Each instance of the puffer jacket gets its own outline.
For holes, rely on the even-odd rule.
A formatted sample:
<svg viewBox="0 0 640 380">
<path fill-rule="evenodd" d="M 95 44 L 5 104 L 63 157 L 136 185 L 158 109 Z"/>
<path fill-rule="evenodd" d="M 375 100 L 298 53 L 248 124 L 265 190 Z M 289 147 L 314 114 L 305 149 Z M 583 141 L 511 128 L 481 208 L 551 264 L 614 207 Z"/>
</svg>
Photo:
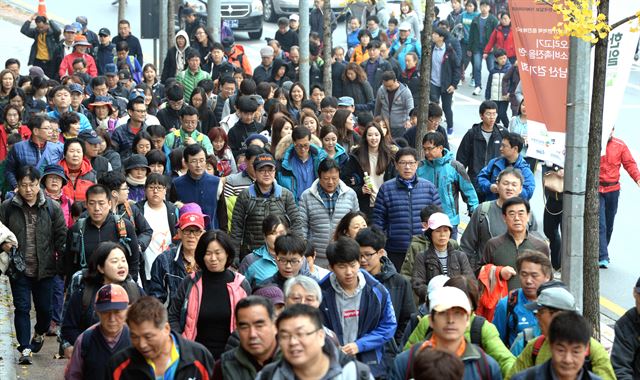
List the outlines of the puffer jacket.
<svg viewBox="0 0 640 380">
<path fill-rule="evenodd" d="M 460 217 L 458 213 L 458 201 L 460 192 L 462 192 L 462 197 L 467 203 L 469 214 L 478 206 L 478 198 L 475 190 L 463 166 L 458 162 L 454 160 L 453 153 L 444 148 L 443 157 L 432 160 L 423 160 L 417 171 L 417 175 L 433 183 L 438 190 L 443 210 L 448 216 L 452 225 L 457 226 L 460 222 Z"/>
<path fill-rule="evenodd" d="M 424 302 L 427 294 L 427 285 L 432 278 L 436 276 L 445 274 L 451 277 L 459 275 L 473 276 L 473 272 L 465 253 L 459 250 L 454 249 L 450 243 L 447 248 L 448 253 L 447 262 L 447 273 L 445 273 L 442 265 L 436 253 L 433 244 L 427 250 L 417 255 L 415 259 L 413 274 L 411 283 L 414 291 L 419 297 L 420 303 Z"/>
<path fill-rule="evenodd" d="M 39 148 L 32 140 L 27 140 L 16 143 L 7 155 L 5 172 L 11 189 L 15 189 L 17 185 L 15 174 L 19 166 L 30 165 L 35 167 L 40 171 L 46 166 L 52 164 L 57 164 L 63 157 L 63 144 L 48 142 L 45 144 L 43 149 Z"/>
<path fill-rule="evenodd" d="M 374 112 L 374 116 L 382 116 L 384 119 L 389 121 L 391 132 L 402 130 L 402 133 L 397 132 L 393 134 L 394 136 L 398 134 L 400 135 L 404 134 L 405 128 L 405 122 L 409 120 L 409 113 L 414 107 L 414 100 L 410 90 L 406 85 L 400 83 L 400 87 L 396 91 L 392 100 L 391 109 L 390 109 L 388 92 L 384 86 L 381 86 L 377 91 Z"/>
<path fill-rule="evenodd" d="M 80 201 L 86 201 L 86 192 L 88 188 L 96 183 L 96 172 L 94 171 L 88 158 L 84 157 L 81 164 L 80 172 L 75 181 L 69 180 L 63 188 L 63 192 L 67 197 L 75 202 Z M 68 178 L 70 178 L 70 170 L 65 158 L 59 162 Z"/>
<path fill-rule="evenodd" d="M 325 252 L 326 248 L 331 241 L 336 227 L 344 215 L 352 211 L 359 211 L 358 201 L 356 193 L 343 182 L 339 181 L 338 189 L 339 193 L 335 202 L 335 209 L 331 214 L 326 207 L 318 189 L 320 180 L 316 179 L 309 189 L 305 190 L 302 195 L 299 204 L 300 213 L 303 224 L 303 237 L 315 247 L 319 266 L 327 267 L 328 263 Z"/>
<path fill-rule="evenodd" d="M 361 166 L 357 156 L 357 149 L 350 155 L 346 165 L 341 172 L 341 180 L 355 191 L 358 198 L 358 200 L 360 211 L 364 212 L 370 219 L 373 212 L 373 207 L 370 206 L 370 196 L 362 192 L 362 188 L 365 184 L 364 179 L 364 171 Z M 394 178 L 395 178 L 396 174 L 395 164 L 394 160 L 390 160 L 385 171 L 383 178 L 385 182 Z"/>
<path fill-rule="evenodd" d="M 503 170 L 507 167 L 507 160 L 503 157 L 496 157 L 490 161 L 481 171 L 478 175 L 477 178 L 479 189 L 485 196 L 485 200 L 494 200 L 498 198 L 497 194 L 491 192 L 490 188 L 492 184 L 495 184 L 499 174 Z M 516 161 L 510 166 L 520 171 L 524 178 L 524 182 L 522 185 L 522 191 L 519 196 L 527 200 L 532 198 L 535 188 L 535 180 L 534 175 L 531 170 L 523 155 L 519 155 Z"/>
<path fill-rule="evenodd" d="M 618 380 L 630 380 L 640 378 L 640 315 L 637 308 L 631 308 L 615 323 L 615 338 L 611 352 L 611 362 Z"/>
<path fill-rule="evenodd" d="M 227 61 L 237 67 L 242 68 L 243 72 L 248 75 L 253 75 L 253 70 L 249 61 L 249 59 L 245 53 L 243 46 L 239 45 L 234 45 L 231 50 L 226 56 L 227 57 Z"/>
<path fill-rule="evenodd" d="M 411 285 L 409 281 L 399 274 L 390 259 L 383 255 L 380 260 L 381 262 L 381 271 L 374 276 L 379 282 L 383 284 L 388 291 L 394 308 L 397 323 L 397 327 L 395 335 L 396 342 L 399 343 L 412 314 L 416 312 L 416 308 L 412 294 Z"/>
<path fill-rule="evenodd" d="M 46 197 L 41 189 L 36 202 L 37 212 L 35 246 L 38 263 L 38 269 L 37 280 L 52 277 L 61 272 L 61 260 L 56 260 L 56 252 L 61 253 L 65 251 L 67 228 L 63 212 L 60 206 L 57 202 Z M 13 232 L 18 242 L 18 248 L 19 252 L 26 247 L 26 221 L 23 209 L 25 205 L 21 195 L 17 194 L 10 199 L 5 200 L 0 207 L 0 222 Z"/>
<path fill-rule="evenodd" d="M 148 294 L 157 298 L 162 302 L 166 304 L 173 297 L 173 293 L 178 289 L 181 283 L 187 274 L 181 252 L 181 243 L 177 244 L 172 244 L 169 249 L 156 258 L 152 265 L 151 274 L 151 278 L 146 284 L 146 290 Z"/>
<path fill-rule="evenodd" d="M 231 227 L 231 237 L 236 245 L 236 249 L 240 254 L 241 259 L 250 252 L 264 244 L 264 236 L 262 232 L 262 223 L 265 217 L 272 214 L 280 215 L 289 221 L 290 230 L 295 233 L 302 235 L 302 220 L 297 206 L 291 192 L 274 182 L 270 196 L 267 198 L 257 196 L 255 184 L 252 184 L 239 195 L 234 206 Z"/>
<path fill-rule="evenodd" d="M 303 191 L 300 191 L 297 184 L 297 179 L 291 163 L 292 155 L 295 154 L 293 143 L 286 150 L 282 159 L 278 161 L 277 174 L 276 181 L 283 187 L 289 190 L 293 195 L 297 203 L 300 198 Z M 311 144 L 310 151 L 310 158 L 313 162 L 313 170 L 315 175 L 318 171 L 318 167 L 321 161 L 326 158 L 326 153 L 318 145 Z"/>
<path fill-rule="evenodd" d="M 397 177 L 384 183 L 381 187 L 376 199 L 373 215 L 373 223 L 385 231 L 387 236 L 386 251 L 394 253 L 406 253 L 412 236 L 422 231 L 420 212 L 426 205 L 442 205 L 436 187 L 430 182 L 414 175 L 411 189 Z"/>
<path fill-rule="evenodd" d="M 485 100 L 502 101 L 506 101 L 502 99 L 503 91 L 502 93 L 503 84 L 503 80 L 508 72 L 511 68 L 511 63 L 507 60 L 505 64 L 500 69 L 496 63 L 493 68 L 489 73 L 489 74 L 485 91 Z"/>
<path fill-rule="evenodd" d="M 202 272 L 198 271 L 186 277 L 182 281 L 177 289 L 175 296 L 172 298 L 168 309 L 169 321 L 172 331 L 181 335 L 188 340 L 194 340 L 197 336 L 197 325 L 200 308 L 202 301 Z M 235 317 L 234 313 L 237 302 L 251 294 L 251 288 L 243 275 L 239 273 L 235 272 L 233 281 L 227 284 L 227 288 L 231 305 L 230 332 L 235 331 Z"/>
<path fill-rule="evenodd" d="M 412 37 L 408 37 L 402 44 L 400 38 L 396 39 L 391 45 L 390 50 L 390 55 L 398 60 L 398 61 L 403 72 L 406 68 L 405 58 L 407 53 L 411 52 L 415 52 L 421 58 L 421 46 L 419 41 Z"/>
<path fill-rule="evenodd" d="M 456 155 L 456 160 L 462 164 L 467 169 L 467 173 L 475 188 L 479 189 L 477 182 L 477 175 L 488 163 L 493 158 L 500 156 L 500 147 L 503 137 L 507 130 L 497 125 L 492 126 L 494 127 L 488 144 L 483 135 L 481 128 L 483 123 L 477 123 L 472 126 L 465 134 L 461 142 Z"/>
</svg>

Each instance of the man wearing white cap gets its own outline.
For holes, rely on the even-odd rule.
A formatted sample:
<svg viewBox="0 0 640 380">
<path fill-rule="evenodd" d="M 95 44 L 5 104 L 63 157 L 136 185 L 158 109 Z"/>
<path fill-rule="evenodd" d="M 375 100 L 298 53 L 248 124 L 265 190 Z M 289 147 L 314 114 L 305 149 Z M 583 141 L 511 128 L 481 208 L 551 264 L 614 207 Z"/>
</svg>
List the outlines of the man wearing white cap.
<svg viewBox="0 0 640 380">
<path fill-rule="evenodd" d="M 399 25 L 399 37 L 392 43 L 390 50 L 390 55 L 396 58 L 398 61 L 403 72 L 406 68 L 405 56 L 408 52 L 415 52 L 421 58 L 421 48 L 420 41 L 416 40 L 411 34 L 412 27 L 409 23 L 404 22 Z"/>
<path fill-rule="evenodd" d="M 266 46 L 260 49 L 261 64 L 254 69 L 253 76 L 256 85 L 264 81 L 268 81 L 271 76 L 271 72 L 273 64 L 274 56 L 274 49 L 270 46 Z"/>
<path fill-rule="evenodd" d="M 297 14 L 291 14 L 289 17 L 289 26 L 290 30 L 295 32 L 296 33 L 300 32 L 299 31 L 299 15 Z"/>
<path fill-rule="evenodd" d="M 414 377 L 412 373 L 407 373 L 407 368 L 413 368 L 412 362 L 417 354 L 426 349 L 432 349 L 450 352 L 462 359 L 464 366 L 464 379 L 501 379 L 502 375 L 499 366 L 495 360 L 486 354 L 482 350 L 465 339 L 464 334 L 470 320 L 471 306 L 469 299 L 463 291 L 457 288 L 446 286 L 434 291 L 431 296 L 429 320 L 433 333 L 431 338 L 413 346 L 396 357 L 390 377 L 393 380 L 399 380 Z"/>
</svg>

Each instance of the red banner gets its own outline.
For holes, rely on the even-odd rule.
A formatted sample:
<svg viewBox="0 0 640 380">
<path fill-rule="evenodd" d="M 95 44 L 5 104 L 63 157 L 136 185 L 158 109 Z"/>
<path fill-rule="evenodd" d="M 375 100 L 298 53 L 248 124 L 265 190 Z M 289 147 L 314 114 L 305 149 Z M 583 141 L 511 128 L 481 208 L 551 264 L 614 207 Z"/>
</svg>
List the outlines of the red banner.
<svg viewBox="0 0 640 380">
<path fill-rule="evenodd" d="M 536 3 L 536 0 L 510 0 L 509 5 L 519 70 L 526 106 L 528 120 L 536 121 L 546 125 L 547 132 L 566 132 L 566 102 L 568 78 L 569 43 L 568 37 L 555 38 L 552 28 L 562 21 L 562 17 L 553 11 L 550 5 Z"/>
</svg>

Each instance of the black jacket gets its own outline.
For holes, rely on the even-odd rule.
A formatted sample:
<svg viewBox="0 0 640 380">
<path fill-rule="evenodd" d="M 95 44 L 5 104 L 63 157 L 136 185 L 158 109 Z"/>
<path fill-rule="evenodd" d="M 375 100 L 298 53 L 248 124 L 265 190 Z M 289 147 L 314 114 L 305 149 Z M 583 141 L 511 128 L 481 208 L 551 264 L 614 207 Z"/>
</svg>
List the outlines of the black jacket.
<svg viewBox="0 0 640 380">
<path fill-rule="evenodd" d="M 398 325 L 395 336 L 396 343 L 400 343 L 406 326 L 410 319 L 412 314 L 416 312 L 416 309 L 412 294 L 411 285 L 408 280 L 398 273 L 390 259 L 382 255 L 381 260 L 382 265 L 381 272 L 373 276 L 387 288 L 394 308 L 396 319 Z"/>
<path fill-rule="evenodd" d="M 420 88 L 421 84 L 420 67 L 416 67 L 416 69 L 412 72 L 408 72 L 406 69 L 402 74 L 400 81 L 406 85 L 409 89 L 414 98 L 414 104 L 418 105 L 421 104 Z M 410 145 L 411 147 L 415 147 L 415 145 Z"/>
<path fill-rule="evenodd" d="M 96 173 L 96 178 L 100 179 L 99 178 L 106 173 L 114 169 L 111 167 L 110 169 L 110 163 L 108 159 L 102 156 L 96 156 L 89 161 L 91 161 L 91 165 L 94 170 Z"/>
<path fill-rule="evenodd" d="M 80 228 L 80 219 L 69 229 L 66 239 L 67 241 L 65 253 L 63 257 L 64 273 L 70 278 L 77 271 L 83 268 L 84 263 L 82 259 L 81 254 L 84 249 L 85 261 L 89 262 L 89 257 L 95 250 L 99 243 L 103 241 L 120 242 L 120 237 L 118 232 L 114 215 L 110 212 L 100 228 L 96 227 L 89 218 L 84 220 L 85 227 L 83 232 Z M 135 229 L 131 222 L 125 218 L 125 222 L 127 237 L 127 247 L 129 252 L 125 252 L 129 267 L 129 272 L 133 279 L 137 281 L 140 262 L 140 254 L 139 245 Z"/>
<path fill-rule="evenodd" d="M 151 279 L 146 284 L 146 290 L 148 294 L 157 298 L 162 302 L 166 304 L 175 294 L 181 283 L 187 274 L 182 255 L 180 251 L 181 244 L 172 244 L 170 248 L 156 258 L 152 266 L 151 273 Z"/>
<path fill-rule="evenodd" d="M 167 105 L 168 106 L 160 110 L 159 110 L 156 116 L 160 122 L 160 123 L 165 129 L 168 134 L 172 129 L 180 129 L 181 125 L 180 113 L 183 107 L 177 111 Z"/>
<path fill-rule="evenodd" d="M 382 84 L 382 76 L 385 71 L 393 71 L 391 64 L 382 58 L 378 57 L 377 67 L 373 76 L 368 76 L 368 81 L 372 89 L 375 94 Z M 370 60 L 364 60 L 360 65 L 367 74 L 367 65 Z"/>
<path fill-rule="evenodd" d="M 500 146 L 504 135 L 507 131 L 500 126 L 494 125 L 492 133 L 488 144 L 485 140 L 481 131 L 482 122 L 474 125 L 465 133 L 457 152 L 456 160 L 462 164 L 467 170 L 467 172 L 475 188 L 478 189 L 477 176 L 490 160 L 500 155 Z"/>
<path fill-rule="evenodd" d="M 283 51 L 289 52 L 292 46 L 299 46 L 298 37 L 297 33 L 289 29 L 286 33 L 282 34 L 278 29 L 275 33 L 274 39 L 279 42 Z"/>
<path fill-rule="evenodd" d="M 186 340 L 176 333 L 172 333 L 172 336 L 177 343 L 179 348 L 180 356 L 177 368 L 175 373 L 174 380 L 199 380 L 210 379 L 213 375 L 214 361 L 210 352 L 202 345 L 196 342 Z M 154 380 L 145 358 L 132 346 L 112 356 L 108 364 L 109 378 L 116 380 L 140 380 L 145 379 Z"/>
<path fill-rule="evenodd" d="M 65 218 L 59 203 L 47 198 L 41 189 L 36 202 L 37 212 L 35 241 L 38 264 L 38 280 L 51 277 L 61 272 L 60 261 L 56 259 L 56 253 L 63 253 L 65 249 L 65 237 L 67 233 Z M 15 234 L 18 242 L 18 253 L 26 246 L 26 222 L 23 209 L 25 201 L 17 194 L 10 199 L 5 200 L 0 207 L 0 221 Z"/>
<path fill-rule="evenodd" d="M 342 77 L 344 72 L 346 68 L 346 62 L 334 62 L 331 67 L 332 73 L 332 93 L 331 95 L 337 98 L 344 96 L 344 85 Z"/>
<path fill-rule="evenodd" d="M 317 32 L 322 40 L 323 37 L 324 27 L 324 15 L 322 11 L 317 7 L 315 7 L 310 11 L 309 16 L 310 32 Z M 331 12 L 331 23 L 330 23 L 332 33 L 337 27 L 337 22 L 335 14 L 332 10 Z"/>
<path fill-rule="evenodd" d="M 625 313 L 615 324 L 615 338 L 611 352 L 611 363 L 615 372 L 616 376 L 619 380 L 630 380 L 640 378 L 640 315 L 637 308 L 632 308 Z"/>
<path fill-rule="evenodd" d="M 122 38 L 119 34 L 112 39 L 112 43 L 116 46 L 119 41 L 126 41 L 128 45 L 129 49 L 129 55 L 137 57 L 138 62 L 142 65 L 144 61 L 143 56 L 141 45 L 139 39 L 131 34 L 126 38 Z"/>
<path fill-rule="evenodd" d="M 446 94 L 449 86 L 456 88 L 460 80 L 461 73 L 460 68 L 459 60 L 452 46 L 445 44 L 445 52 L 441 63 L 440 76 L 440 88 L 442 94 Z"/>
<path fill-rule="evenodd" d="M 356 111 L 373 111 L 375 103 L 375 97 L 374 92 L 368 80 L 363 82 L 344 80 L 343 96 L 353 97 Z"/>
<path fill-rule="evenodd" d="M 97 49 L 96 56 L 96 64 L 98 71 L 98 75 L 104 75 L 106 65 L 112 63 L 116 54 L 116 49 L 114 44 L 110 43 L 109 45 L 99 45 Z"/>
<path fill-rule="evenodd" d="M 137 238 L 141 253 L 145 251 L 151 242 L 153 231 L 144 216 L 143 209 L 139 208 L 137 205 L 132 203 L 134 201 L 130 201 L 131 216 L 126 211 L 124 205 L 118 205 L 117 210 L 118 214 L 123 216 L 130 221 L 131 221 L 135 228 Z"/>
<path fill-rule="evenodd" d="M 233 154 L 236 159 L 241 151 L 246 148 L 245 139 L 251 134 L 255 133 L 259 133 L 264 129 L 262 124 L 258 123 L 254 121 L 250 124 L 245 124 L 240 120 L 228 131 L 228 144 L 231 149 Z"/>
<path fill-rule="evenodd" d="M 364 171 L 358 159 L 356 149 L 349 157 L 349 159 L 341 172 L 341 180 L 355 191 L 357 195 L 360 211 L 364 212 L 370 219 L 373 212 L 373 207 L 370 206 L 370 196 L 362 192 L 362 187 L 364 184 Z M 385 171 L 384 178 L 385 182 L 396 177 L 396 171 L 394 161 L 395 160 L 391 159 Z"/>
<path fill-rule="evenodd" d="M 49 59 L 53 61 L 58 42 L 60 38 L 61 31 L 54 21 L 49 20 L 49 28 L 46 37 L 46 43 L 49 54 Z M 22 26 L 20 32 L 24 35 L 34 40 L 30 50 L 28 65 L 33 65 L 36 56 L 37 44 L 37 38 L 39 34 L 37 29 L 31 27 L 31 21 L 27 20 Z M 57 73 L 57 67 L 55 69 Z"/>
</svg>

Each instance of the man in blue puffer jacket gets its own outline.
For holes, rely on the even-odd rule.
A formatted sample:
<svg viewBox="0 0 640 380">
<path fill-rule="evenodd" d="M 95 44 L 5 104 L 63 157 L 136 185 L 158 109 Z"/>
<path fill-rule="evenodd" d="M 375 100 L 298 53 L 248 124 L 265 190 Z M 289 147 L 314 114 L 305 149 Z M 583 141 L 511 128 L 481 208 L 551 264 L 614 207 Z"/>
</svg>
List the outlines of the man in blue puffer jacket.
<svg viewBox="0 0 640 380">
<path fill-rule="evenodd" d="M 467 204 L 470 216 L 479 203 L 476 192 L 462 164 L 455 160 L 452 152 L 444 148 L 444 136 L 439 132 L 430 132 L 425 135 L 423 139 L 423 146 L 425 157 L 417 171 L 418 177 L 425 179 L 433 183 L 438 190 L 443 210 L 447 214 L 452 225 L 454 226 L 451 238 L 456 240 L 457 234 L 457 227 L 460 222 L 460 217 L 458 211 L 458 196 L 461 191 L 463 198 Z"/>
<path fill-rule="evenodd" d="M 373 214 L 373 223 L 387 233 L 386 252 L 396 268 L 401 267 L 412 236 L 422 232 L 420 212 L 424 207 L 433 204 L 440 206 L 441 202 L 437 188 L 430 182 L 416 175 L 418 160 L 417 150 L 410 148 L 401 148 L 396 154 L 396 167 L 398 174 L 396 178 L 385 182 L 380 188 L 375 203 Z"/>
</svg>

